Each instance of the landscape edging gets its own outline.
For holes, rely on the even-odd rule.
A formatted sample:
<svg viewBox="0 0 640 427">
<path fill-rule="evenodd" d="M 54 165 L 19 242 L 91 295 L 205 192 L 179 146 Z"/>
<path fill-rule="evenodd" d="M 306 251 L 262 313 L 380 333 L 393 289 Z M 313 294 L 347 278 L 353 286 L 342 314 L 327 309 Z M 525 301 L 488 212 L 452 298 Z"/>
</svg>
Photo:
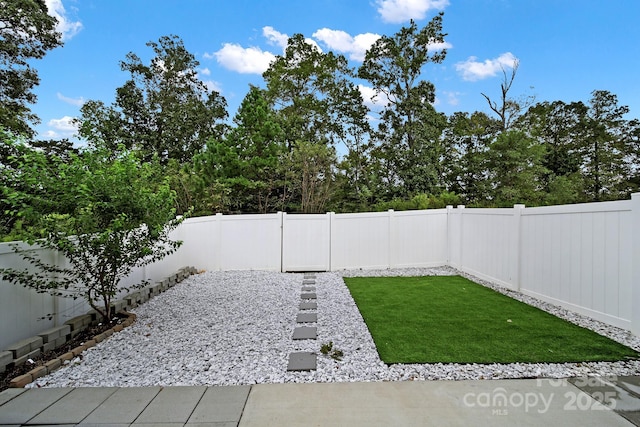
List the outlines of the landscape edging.
<svg viewBox="0 0 640 427">
<path fill-rule="evenodd" d="M 127 316 L 126 320 L 95 336 L 81 345 L 74 348 L 68 352 L 48 361 L 43 365 L 37 367 L 24 374 L 14 378 L 10 381 L 9 388 L 22 388 L 39 378 L 51 373 L 63 366 L 66 366 L 64 362 L 67 362 L 80 355 L 86 350 L 107 339 L 115 333 L 119 332 L 134 323 L 136 319 L 136 314 L 122 310 L 118 312 Z M 163 280 L 158 282 L 154 285 L 145 287 L 141 292 L 147 291 L 146 298 L 142 298 L 130 306 L 132 308 L 163 292 L 193 274 L 199 273 L 195 267 L 183 267 L 174 274 Z M 127 306 L 126 301 L 129 296 L 125 296 L 122 301 L 123 305 Z M 138 296 L 142 295 L 138 292 Z"/>
</svg>

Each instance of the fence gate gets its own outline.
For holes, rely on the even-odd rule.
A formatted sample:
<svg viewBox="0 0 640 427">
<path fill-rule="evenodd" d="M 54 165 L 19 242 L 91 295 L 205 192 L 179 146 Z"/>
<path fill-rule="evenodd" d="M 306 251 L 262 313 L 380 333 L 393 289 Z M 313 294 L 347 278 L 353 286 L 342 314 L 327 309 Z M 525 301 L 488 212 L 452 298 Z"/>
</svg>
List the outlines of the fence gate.
<svg viewBox="0 0 640 427">
<path fill-rule="evenodd" d="M 330 271 L 330 246 L 331 224 L 331 214 L 302 214 L 288 215 L 283 212 L 282 225 L 282 272 L 318 271 Z"/>
</svg>

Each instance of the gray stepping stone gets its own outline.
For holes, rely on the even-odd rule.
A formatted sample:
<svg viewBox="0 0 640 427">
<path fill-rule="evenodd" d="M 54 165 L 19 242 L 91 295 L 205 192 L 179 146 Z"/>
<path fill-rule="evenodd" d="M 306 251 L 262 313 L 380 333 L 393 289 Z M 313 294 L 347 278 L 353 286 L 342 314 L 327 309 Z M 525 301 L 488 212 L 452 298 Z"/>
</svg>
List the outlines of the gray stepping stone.
<svg viewBox="0 0 640 427">
<path fill-rule="evenodd" d="M 315 327 L 298 327 L 294 329 L 293 338 L 293 340 L 316 339 L 317 337 L 317 328 Z"/>
<path fill-rule="evenodd" d="M 317 303 L 313 302 L 307 302 L 303 303 L 300 303 L 299 308 L 301 310 L 313 310 L 317 309 Z"/>
<path fill-rule="evenodd" d="M 291 353 L 289 356 L 289 360 L 287 370 L 290 371 L 308 371 L 317 369 L 317 355 L 313 353 L 307 352 L 298 352 L 296 353 Z"/>
<path fill-rule="evenodd" d="M 296 318 L 296 322 L 299 323 L 310 323 L 317 322 L 317 313 L 299 313 Z"/>
<path fill-rule="evenodd" d="M 314 292 L 316 291 L 316 287 L 310 286 L 305 286 L 303 287 L 302 288 L 302 292 Z"/>
<path fill-rule="evenodd" d="M 302 284 L 305 285 L 315 285 L 316 283 L 315 279 L 305 279 Z"/>
<path fill-rule="evenodd" d="M 317 299 L 316 293 L 302 293 L 301 295 L 301 299 Z"/>
</svg>

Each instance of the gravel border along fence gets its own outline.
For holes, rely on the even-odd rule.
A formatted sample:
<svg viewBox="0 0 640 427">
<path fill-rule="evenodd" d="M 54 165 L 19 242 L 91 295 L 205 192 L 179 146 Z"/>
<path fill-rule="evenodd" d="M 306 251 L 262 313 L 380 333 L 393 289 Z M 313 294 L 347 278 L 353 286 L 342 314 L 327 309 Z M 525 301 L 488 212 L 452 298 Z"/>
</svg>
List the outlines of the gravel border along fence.
<svg viewBox="0 0 640 427">
<path fill-rule="evenodd" d="M 208 272 L 192 276 L 132 311 L 138 316 L 134 324 L 88 350 L 61 369 L 28 385 L 32 387 L 227 385 L 266 383 L 429 380 L 495 379 L 511 378 L 640 375 L 640 361 L 571 363 L 559 364 L 401 364 L 388 366 L 380 360 L 370 334 L 343 280 L 343 276 L 453 275 L 462 273 L 448 267 L 426 269 L 364 270 L 316 274 L 318 305 L 318 340 L 293 341 L 291 337 L 298 311 L 302 274 L 255 271 Z M 607 336 L 640 351 L 640 339 L 626 331 L 463 274 L 474 281 Z M 288 355 L 296 351 L 310 351 L 318 354 L 318 369 L 310 372 L 286 372 Z M 330 342 L 345 354 L 341 362 L 320 354 L 320 345 Z"/>
</svg>

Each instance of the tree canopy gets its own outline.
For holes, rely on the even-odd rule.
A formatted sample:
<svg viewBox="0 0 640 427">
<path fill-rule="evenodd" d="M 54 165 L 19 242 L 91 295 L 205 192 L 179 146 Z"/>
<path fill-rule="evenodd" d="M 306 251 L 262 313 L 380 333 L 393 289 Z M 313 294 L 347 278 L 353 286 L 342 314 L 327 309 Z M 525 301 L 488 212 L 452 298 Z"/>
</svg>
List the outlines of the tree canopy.
<svg viewBox="0 0 640 427">
<path fill-rule="evenodd" d="M 64 158 L 54 155 L 48 156 L 37 150 L 15 142 L 15 162 L 20 166 L 13 173 L 21 182 L 22 186 L 4 186 L 3 193 L 11 205 L 10 212 L 25 221 L 20 236 L 24 242 L 63 254 L 67 265 L 52 264 L 35 252 L 14 244 L 14 249 L 32 268 L 18 269 L 7 267 L 0 269 L 0 275 L 6 280 L 32 288 L 38 292 L 83 299 L 108 321 L 113 315 L 111 302 L 119 290 L 121 279 L 128 276 L 134 269 L 154 262 L 175 251 L 181 242 L 172 240 L 168 233 L 182 221 L 175 216 L 174 202 L 175 194 L 164 179 L 159 179 L 159 164 L 155 161 L 142 163 L 136 156 L 123 150 L 116 156 L 104 149 L 69 154 Z"/>
<path fill-rule="evenodd" d="M 39 122 L 38 117 L 30 111 L 29 104 L 36 103 L 36 96 L 32 91 L 40 82 L 37 71 L 29 61 L 43 58 L 48 51 L 62 45 L 61 34 L 56 31 L 56 19 L 47 14 L 47 7 L 44 0 L 10 0 L 0 2 L 0 83 L 0 127 L 17 135 L 34 136 L 34 131 L 30 126 Z"/>
<path fill-rule="evenodd" d="M 197 76 L 198 61 L 186 48 L 178 36 L 163 36 L 156 42 L 146 43 L 156 54 L 148 65 L 143 64 L 139 56 L 132 52 L 121 63 L 121 69 L 129 73 L 131 77 L 124 85 L 116 89 L 116 99 L 113 105 L 105 106 L 103 102 L 94 100 L 85 103 L 81 109 L 80 135 L 93 144 L 105 146 L 114 152 L 120 145 L 140 153 L 145 160 L 157 155 L 163 162 L 173 159 L 183 162 L 190 161 L 210 138 L 220 138 L 225 128 L 222 121 L 227 116 L 225 99 L 216 91 L 209 89 Z"/>
<path fill-rule="evenodd" d="M 302 33 L 289 38 L 285 51 L 271 62 L 260 85 L 250 86 L 236 113 L 229 122 L 225 98 L 202 81 L 198 73 L 199 63 L 177 35 L 164 36 L 147 44 L 153 55 L 148 63 L 132 51 L 119 63 L 128 80 L 115 91 L 115 101 L 110 105 L 92 99 L 81 108 L 80 135 L 90 149 L 103 153 L 111 162 L 127 155 L 155 165 L 157 177 L 164 177 L 175 194 L 173 201 L 177 214 L 193 211 L 198 215 L 225 213 L 309 212 L 428 208 L 460 203 L 473 206 L 544 205 L 621 199 L 640 188 L 640 120 L 628 118 L 629 108 L 619 104 L 616 94 L 596 89 L 588 100 L 559 100 L 534 103 L 534 98 L 513 95 L 518 70 L 527 65 L 515 60 L 509 74 L 505 69 L 497 98 L 481 93 L 488 111 L 456 112 L 448 116 L 437 110 L 435 85 L 429 78 L 430 70 L 447 60 L 444 14 L 440 13 L 422 26 L 413 21 L 392 35 L 383 35 L 372 44 L 359 68 L 353 69 L 346 57 L 309 42 Z M 41 1 L 20 1 L 2 4 L 28 16 L 30 33 L 2 28 L 3 67 L 16 67 L 58 45 L 60 36 L 51 32 L 55 25 Z M 73 163 L 78 150 L 67 141 L 32 141 L 25 132 L 24 145 L 4 144 L 0 148 L 0 172 L 4 180 L 0 208 L 13 213 L 8 195 L 22 194 L 30 184 L 22 179 L 20 156 L 25 149 L 41 152 L 52 167 L 60 162 Z M 0 131 L 3 140 L 11 140 L 16 133 L 15 123 L 24 123 L 29 111 L 5 109 Z M 66 208 L 63 199 L 48 196 L 44 186 L 31 186 L 34 196 L 40 196 L 40 212 L 53 213 Z M 6 214 L 0 226 L 5 237 L 20 234 L 21 227 L 30 225 L 23 217 Z M 370 100 L 362 99 L 368 88 L 376 95 Z M 35 70 L 29 68 L 21 70 L 33 78 Z"/>
</svg>

